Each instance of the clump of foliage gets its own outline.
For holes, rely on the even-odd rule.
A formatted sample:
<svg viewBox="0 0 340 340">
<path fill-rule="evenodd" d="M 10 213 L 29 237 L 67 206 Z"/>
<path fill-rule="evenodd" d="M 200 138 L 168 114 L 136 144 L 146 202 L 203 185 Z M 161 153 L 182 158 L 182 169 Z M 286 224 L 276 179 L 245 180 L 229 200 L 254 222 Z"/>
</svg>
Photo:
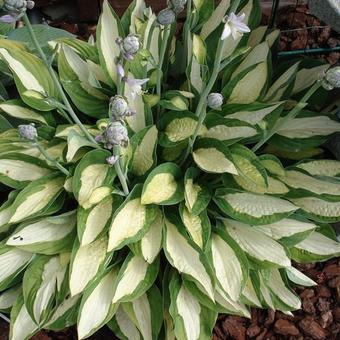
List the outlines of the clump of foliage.
<svg viewBox="0 0 340 340">
<path fill-rule="evenodd" d="M 10 314 L 12 340 L 28 339 L 40 329 L 59 330 L 77 323 L 79 339 L 87 338 L 106 323 L 120 339 L 209 339 L 218 313 L 230 313 L 250 317 L 249 307 L 269 308 L 287 313 L 300 308 L 300 299 L 290 287 L 295 284 L 310 286 L 316 284 L 292 266 L 292 260 L 302 263 L 325 260 L 340 254 L 340 246 L 329 223 L 340 221 L 340 162 L 323 158 L 322 144 L 340 128 L 332 106 L 325 112 L 316 112 L 315 98 L 325 96 L 327 89 L 339 86 L 339 69 L 303 61 L 287 64 L 273 77 L 272 61 L 279 32 L 259 27 L 260 11 L 258 0 L 221 1 L 215 9 L 213 0 L 169 1 L 168 7 L 157 16 L 140 0 L 134 0 L 120 20 L 105 0 L 96 38 L 87 42 L 67 37 L 50 41 L 50 54 L 42 51 L 24 10 L 15 11 L 15 1 L 10 1 L 12 18 L 22 17 L 36 47 L 7 39 L 0 40 L 1 69 L 13 77 L 20 98 L 1 101 L 0 180 L 8 197 L 0 208 L 0 311 Z M 187 14 L 182 37 L 176 36 L 176 19 L 186 6 Z"/>
</svg>

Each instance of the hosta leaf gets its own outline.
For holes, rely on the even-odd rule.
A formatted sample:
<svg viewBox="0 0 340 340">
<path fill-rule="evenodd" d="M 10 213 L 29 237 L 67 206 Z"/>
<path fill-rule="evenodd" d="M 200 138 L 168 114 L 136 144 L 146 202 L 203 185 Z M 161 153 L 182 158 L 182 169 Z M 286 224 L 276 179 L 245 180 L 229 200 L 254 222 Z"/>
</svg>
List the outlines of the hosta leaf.
<svg viewBox="0 0 340 340">
<path fill-rule="evenodd" d="M 54 98 L 58 100 L 59 98 L 59 94 L 56 89 L 51 76 L 47 68 L 41 59 L 27 52 L 10 49 L 0 48 L 0 54 L 2 58 L 7 64 L 13 73 L 14 78 L 17 88 L 22 99 L 26 104 L 38 110 L 45 111 L 51 110 L 51 106 L 45 102 L 45 96 Z M 27 93 L 32 92 L 32 91 L 42 96 L 38 97 L 39 96 L 33 97 Z"/>
<path fill-rule="evenodd" d="M 78 109 L 87 114 L 94 117 L 104 117 L 108 109 L 108 102 L 109 98 L 102 92 L 97 88 L 92 86 L 90 80 L 93 75 L 90 70 L 86 61 L 81 58 L 77 53 L 73 51 L 70 47 L 63 45 L 59 52 L 58 63 L 58 69 L 63 86 Z"/>
<path fill-rule="evenodd" d="M 340 174 L 340 161 L 336 160 L 327 160 L 324 159 L 320 160 L 311 160 L 303 161 L 294 166 L 301 169 L 302 169 L 307 172 L 311 175 L 318 176 L 339 176 Z"/>
<path fill-rule="evenodd" d="M 251 277 L 248 277 L 248 279 L 242 292 L 242 297 L 241 299 L 243 302 L 244 300 L 247 305 L 253 306 L 258 308 L 262 308 L 262 306 L 261 301 L 260 301 L 254 288 L 253 281 L 252 283 Z"/>
<path fill-rule="evenodd" d="M 193 153 L 193 157 L 195 162 L 199 168 L 207 172 L 212 173 L 226 173 L 239 174 L 232 160 L 230 152 L 228 148 L 221 142 L 217 140 L 205 139 L 201 139 L 195 144 L 195 148 Z"/>
<path fill-rule="evenodd" d="M 32 258 L 33 254 L 16 248 L 7 246 L 2 244 L 0 247 L 0 269 L 1 267 L 0 276 L 0 291 L 4 290 L 11 285 L 12 281 L 24 270 Z"/>
<path fill-rule="evenodd" d="M 118 208 L 114 214 L 110 228 L 109 235 L 108 251 L 114 251 L 120 249 L 126 245 L 139 241 L 148 231 L 157 214 L 157 208 L 153 205 L 146 205 L 142 204 L 141 199 L 142 190 L 143 188 L 141 184 L 138 184 L 131 192 L 122 205 Z"/>
<path fill-rule="evenodd" d="M 82 155 L 83 148 L 96 147 L 96 144 L 95 144 L 87 139 L 89 138 L 83 136 L 79 134 L 74 130 L 71 130 L 68 135 L 67 142 L 67 146 L 66 161 L 69 163 L 77 161 Z"/>
<path fill-rule="evenodd" d="M 31 109 L 24 104 L 20 99 L 15 99 L 13 100 L 9 100 L 4 102 L 0 104 L 0 109 L 8 115 L 15 118 L 25 120 L 32 122 L 41 123 L 47 125 L 54 125 L 55 123 L 53 116 L 49 113 L 36 111 Z"/>
<path fill-rule="evenodd" d="M 195 168 L 190 168 L 185 172 L 184 185 L 184 190 L 185 204 L 187 208 L 191 213 L 195 215 L 199 215 L 203 211 L 205 210 L 211 199 L 211 193 L 206 186 L 195 181 L 195 180 L 199 174 L 199 170 Z"/>
<path fill-rule="evenodd" d="M 20 249 L 36 253 L 51 255 L 69 251 L 72 249 L 73 241 L 75 234 L 76 215 L 74 211 L 62 215 L 43 218 L 35 222 L 27 222 L 19 226 L 9 238 L 6 244 L 12 246 L 14 246 Z"/>
<path fill-rule="evenodd" d="M 329 238 L 318 232 L 314 232 L 306 238 L 300 243 L 296 244 L 294 248 L 290 250 L 291 255 L 294 260 L 301 263 L 319 261 L 324 260 L 330 258 L 334 256 L 339 256 L 340 252 L 340 243 L 333 240 Z"/>
<path fill-rule="evenodd" d="M 287 218 L 271 224 L 253 227 L 257 230 L 262 232 L 275 240 L 280 240 L 280 242 L 286 245 L 290 246 L 300 242 L 316 229 L 316 225 L 312 223 Z"/>
<path fill-rule="evenodd" d="M 151 264 L 147 263 L 142 257 L 134 255 L 131 252 L 126 258 L 122 266 L 119 271 L 117 279 L 113 287 L 114 291 L 114 296 L 112 300 L 113 303 L 124 302 L 130 302 L 140 297 L 151 287 L 155 280 L 157 276 L 159 268 L 159 258 Z"/>
<path fill-rule="evenodd" d="M 78 319 L 78 328 L 77 326 L 79 340 L 89 337 L 91 335 L 110 320 L 115 312 L 118 306 L 112 303 L 114 292 L 112 288 L 117 278 L 117 269 L 112 268 L 107 270 L 101 275 L 85 290 L 79 310 Z M 96 313 L 92 313 L 95 309 Z"/>
<path fill-rule="evenodd" d="M 122 304 L 120 304 L 113 318 L 108 322 L 108 326 L 114 333 L 116 335 L 121 339 L 124 340 L 141 340 L 142 338 L 140 333 L 138 329 L 124 309 Z"/>
<path fill-rule="evenodd" d="M 318 284 L 315 282 L 307 276 L 295 268 L 293 267 L 287 267 L 289 268 L 285 268 L 285 271 L 289 280 L 293 282 L 298 285 L 305 286 L 315 286 Z"/>
<path fill-rule="evenodd" d="M 137 255 L 141 256 L 150 264 L 154 262 L 160 251 L 162 247 L 163 226 L 164 222 L 163 219 L 163 215 L 160 210 L 157 210 L 156 216 L 147 232 L 139 242 L 130 245 L 131 250 Z"/>
<path fill-rule="evenodd" d="M 97 41 L 99 53 L 100 64 L 106 71 L 113 83 L 117 83 L 117 78 L 116 59 L 120 54 L 120 50 L 119 46 L 115 42 L 116 38 L 123 37 L 123 31 L 121 27 L 119 19 L 112 8 L 109 4 L 107 0 L 105 0 L 103 4 L 103 11 L 100 17 L 98 25 L 97 34 Z"/>
<path fill-rule="evenodd" d="M 315 197 L 304 197 L 300 198 L 296 198 L 290 199 L 293 203 L 301 209 L 309 218 L 318 222 L 336 222 L 340 220 L 340 202 L 335 201 L 328 201 L 328 200 Z"/>
<path fill-rule="evenodd" d="M 73 192 L 79 203 L 83 208 L 87 209 L 92 206 L 90 200 L 95 198 L 91 197 L 95 192 L 96 189 L 105 185 L 110 185 L 115 177 L 115 173 L 112 167 L 107 164 L 106 158 L 110 156 L 109 152 L 105 150 L 93 150 L 85 155 L 77 166 L 74 175 L 73 182 Z"/>
<path fill-rule="evenodd" d="M 269 223 L 273 223 L 282 219 L 290 215 L 299 208 L 288 201 L 267 195 L 249 193 L 231 189 L 217 189 L 214 200 L 224 213 L 240 221 L 254 225 L 259 225 Z"/>
<path fill-rule="evenodd" d="M 9 339 L 12 340 L 28 340 L 37 332 L 39 327 L 36 325 L 28 313 L 28 312 L 24 303 L 23 295 L 20 295 L 16 301 L 12 309 L 11 314 L 11 323 Z"/>
<path fill-rule="evenodd" d="M 40 255 L 33 260 L 25 272 L 23 280 L 23 293 L 26 307 L 29 314 L 34 321 L 39 325 L 43 324 L 47 319 L 51 313 L 52 308 L 55 306 L 55 302 L 56 296 L 61 289 L 68 268 L 67 265 L 63 264 L 59 256 L 50 257 L 48 256 Z"/>
<path fill-rule="evenodd" d="M 77 225 L 78 237 L 82 246 L 87 245 L 96 240 L 98 236 L 102 233 L 102 231 L 109 227 L 109 225 L 113 213 L 116 209 L 121 203 L 121 199 L 117 196 L 108 195 L 109 196 L 100 201 L 98 204 L 86 210 L 78 206 L 77 217 Z"/>
<path fill-rule="evenodd" d="M 174 163 L 164 163 L 153 170 L 148 176 L 144 184 L 143 189 L 141 200 L 141 204 L 144 204 L 172 205 L 182 201 L 184 197 L 184 193 L 183 184 L 180 182 L 181 174 L 180 168 Z"/>
<path fill-rule="evenodd" d="M 48 175 L 32 182 L 19 193 L 11 207 L 11 217 L 8 223 L 17 223 L 27 219 L 53 212 L 59 209 L 60 204 L 54 208 L 53 206 L 63 189 L 64 177 L 57 173 Z"/>
<path fill-rule="evenodd" d="M 217 313 L 201 305 L 185 286 L 181 281 L 178 274 L 174 274 L 170 283 L 169 290 L 170 288 L 171 303 L 169 311 L 174 321 L 174 328 L 175 336 L 179 339 L 187 340 L 192 339 L 206 339 L 210 338 L 212 330 L 216 321 Z"/>
<path fill-rule="evenodd" d="M 158 132 L 157 128 L 154 124 L 153 126 L 144 129 L 139 133 L 134 135 L 131 139 L 130 143 L 132 147 L 133 151 L 133 155 L 131 161 L 131 172 L 138 176 L 143 176 L 153 167 L 156 162 L 156 152 Z"/>
<path fill-rule="evenodd" d="M 2 311 L 6 311 L 10 310 L 20 294 L 21 294 L 22 290 L 22 286 L 20 284 L 13 287 L 12 287 L 1 293 L 0 298 L 0 310 Z"/>
<path fill-rule="evenodd" d="M 165 221 L 164 250 L 167 258 L 171 265 L 184 275 L 188 280 L 193 281 L 203 289 L 204 293 L 214 302 L 214 291 L 210 265 L 209 265 L 205 255 L 194 243 L 189 241 L 181 232 L 184 228 L 179 221 L 173 215 L 170 220 L 167 217 Z"/>
<path fill-rule="evenodd" d="M 296 192 L 301 191 L 323 196 L 336 199 L 336 198 L 340 198 L 340 180 L 330 180 L 317 178 L 306 174 L 300 171 L 293 170 L 289 170 L 285 172 L 285 176 L 280 178 L 280 180 L 290 187 L 290 188 Z"/>
<path fill-rule="evenodd" d="M 185 226 L 189 236 L 202 250 L 204 250 L 210 237 L 211 227 L 210 221 L 206 211 L 204 211 L 198 215 L 194 215 L 188 210 L 184 204 L 180 204 L 180 213 L 183 224 Z"/>
<path fill-rule="evenodd" d="M 217 231 L 212 234 L 211 243 L 211 255 L 217 281 L 220 288 L 233 300 L 238 302 L 240 295 L 247 280 L 248 274 L 248 263 L 245 255 L 230 236 L 222 231 L 215 230 Z"/>
<path fill-rule="evenodd" d="M 49 329 L 55 331 L 59 331 L 63 330 L 68 327 L 73 326 L 77 321 L 78 310 L 81 296 L 77 295 L 75 296 L 66 298 L 55 310 L 52 315 L 47 324 L 43 325 L 45 329 Z"/>
<path fill-rule="evenodd" d="M 96 277 L 97 273 L 101 271 L 104 265 L 105 260 L 109 257 L 106 253 L 107 247 L 108 242 L 107 237 L 103 237 L 87 245 L 81 247 L 76 240 L 71 256 L 70 273 L 70 281 L 69 283 L 70 287 L 71 295 L 74 296 L 80 293 L 85 289 L 92 279 Z"/>
<path fill-rule="evenodd" d="M 33 157 L 27 155 L 23 155 L 18 153 L 11 153 L 0 157 L 0 182 L 5 184 L 11 187 L 18 189 L 24 188 L 29 183 L 51 173 L 52 171 L 45 162 Z"/>
<path fill-rule="evenodd" d="M 278 158 L 273 155 L 268 154 L 264 154 L 259 156 L 259 159 L 261 163 L 265 168 L 266 170 L 275 175 L 281 176 L 285 176 L 285 170 L 282 164 Z"/>
<path fill-rule="evenodd" d="M 79 134 L 83 136 L 84 134 L 78 125 L 58 125 L 55 136 L 56 137 L 68 140 L 67 139 L 71 131 L 74 130 Z M 84 126 L 88 131 L 91 135 L 95 136 L 99 134 L 100 132 L 98 129 L 90 125 L 86 125 L 86 123 Z"/>
<path fill-rule="evenodd" d="M 237 243 L 243 251 L 247 253 L 251 260 L 255 260 L 257 264 L 260 264 L 266 267 L 273 266 L 286 267 L 290 266 L 290 261 L 286 254 L 285 249 L 278 243 L 261 232 L 254 229 L 250 226 L 230 219 L 223 219 L 222 221 L 227 232 Z"/>
<path fill-rule="evenodd" d="M 172 146 L 186 140 L 193 135 L 197 126 L 198 122 L 198 117 L 193 113 L 188 111 L 180 112 L 172 111 L 167 113 L 162 117 L 161 124 L 160 144 L 165 147 Z M 207 131 L 204 125 L 199 129 L 198 135 L 202 135 Z"/>
</svg>

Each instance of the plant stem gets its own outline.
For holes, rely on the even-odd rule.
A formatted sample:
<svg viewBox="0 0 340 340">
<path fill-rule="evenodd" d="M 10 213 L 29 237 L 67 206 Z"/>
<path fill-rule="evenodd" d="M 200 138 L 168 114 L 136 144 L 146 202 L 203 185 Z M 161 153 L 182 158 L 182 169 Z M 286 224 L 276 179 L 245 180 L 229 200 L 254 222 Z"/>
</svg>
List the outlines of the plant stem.
<svg viewBox="0 0 340 340">
<path fill-rule="evenodd" d="M 187 3 L 186 19 L 184 27 L 184 48 L 185 54 L 183 60 L 182 60 L 184 68 L 188 67 L 187 66 L 188 61 L 189 57 L 189 53 L 191 53 L 188 48 L 188 42 L 190 37 L 191 29 L 192 6 L 192 0 L 188 0 Z"/>
<path fill-rule="evenodd" d="M 252 149 L 253 153 L 259 150 L 270 138 L 278 132 L 280 128 L 290 120 L 295 118 L 307 104 L 308 99 L 321 87 L 321 81 L 317 81 L 307 92 L 296 106 L 284 117 L 277 121 L 277 122 L 269 132 L 265 134 L 264 138 L 255 145 Z"/>
<path fill-rule="evenodd" d="M 34 145 L 38 148 L 42 155 L 50 162 L 63 173 L 67 176 L 69 175 L 69 171 L 65 168 L 57 161 L 49 156 L 47 152 L 44 149 L 39 143 L 40 142 L 36 142 Z"/>
<path fill-rule="evenodd" d="M 32 40 L 40 56 L 48 69 L 50 74 L 57 89 L 68 112 L 74 121 L 80 128 L 85 135 L 90 141 L 96 145 L 97 143 L 81 122 L 74 111 L 68 99 L 58 78 L 51 64 L 50 64 L 37 39 L 35 33 L 29 20 L 27 14 L 23 15 L 23 20 L 28 30 Z"/>
<path fill-rule="evenodd" d="M 209 81 L 200 97 L 200 99 L 195 113 L 198 118 L 198 120 L 195 131 L 193 135 L 189 140 L 189 144 L 184 157 L 181 163 L 181 165 L 183 164 L 189 155 L 195 142 L 206 115 L 206 106 L 207 98 L 211 91 L 213 87 L 218 76 L 220 70 L 220 66 L 222 59 L 225 42 L 225 40 L 219 39 L 213 70 Z"/>
<path fill-rule="evenodd" d="M 161 95 L 161 84 L 163 76 L 163 71 L 162 71 L 165 55 L 166 49 L 168 44 L 168 40 L 170 35 L 171 25 L 167 25 L 164 29 L 163 37 L 161 45 L 160 53 L 159 62 L 157 73 L 157 74 L 156 92 L 160 99 Z M 158 104 L 158 108 L 159 110 L 159 106 Z"/>
<path fill-rule="evenodd" d="M 118 160 L 116 161 L 114 165 L 116 172 L 121 184 L 125 195 L 127 196 L 129 193 L 129 189 L 127 183 L 126 178 L 122 170 L 121 164 L 120 161 L 120 148 L 119 146 L 115 146 L 113 150 L 113 155 L 118 156 Z"/>
<path fill-rule="evenodd" d="M 10 323 L 10 319 L 4 315 L 5 314 L 0 313 L 0 318 L 1 318 L 8 323 Z"/>
</svg>

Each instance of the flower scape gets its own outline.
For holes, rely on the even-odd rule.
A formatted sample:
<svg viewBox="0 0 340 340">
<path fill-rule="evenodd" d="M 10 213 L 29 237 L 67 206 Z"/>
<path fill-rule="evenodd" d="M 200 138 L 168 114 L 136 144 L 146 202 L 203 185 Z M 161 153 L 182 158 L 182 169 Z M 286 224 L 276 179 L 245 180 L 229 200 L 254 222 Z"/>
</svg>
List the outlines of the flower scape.
<svg viewBox="0 0 340 340">
<path fill-rule="evenodd" d="M 119 339 L 164 339 L 197 340 L 210 339 L 219 312 L 250 317 L 250 307 L 268 308 L 290 314 L 301 307 L 300 298 L 293 292 L 294 285 L 311 286 L 316 284 L 292 265 L 292 261 L 306 263 L 327 260 L 340 254 L 340 246 L 330 223 L 340 221 L 340 161 L 325 158 L 324 143 L 340 129 L 335 105 L 320 111 L 318 99 L 327 97 L 327 91 L 340 87 L 339 68 L 306 59 L 289 61 L 276 68 L 276 44 L 280 32 L 259 25 L 261 14 L 258 0 L 220 1 L 216 8 L 211 0 L 172 1 L 157 15 L 141 0 L 134 0 L 120 19 L 105 0 L 95 39 L 86 42 L 67 36 L 49 41 L 49 52 L 42 48 L 25 12 L 34 6 L 33 1 L 2 0 L 1 20 L 7 22 L 22 19 L 35 47 L 8 39 L 0 39 L 1 67 L 15 84 L 18 95 L 15 99 L 2 98 L 0 105 L 0 181 L 4 198 L 0 208 L 0 316 L 10 321 L 10 340 L 27 340 L 41 329 L 58 330 L 77 325 L 79 339 L 86 339 L 106 324 Z M 186 20 L 181 34 L 176 34 L 177 17 L 186 10 Z"/>
</svg>

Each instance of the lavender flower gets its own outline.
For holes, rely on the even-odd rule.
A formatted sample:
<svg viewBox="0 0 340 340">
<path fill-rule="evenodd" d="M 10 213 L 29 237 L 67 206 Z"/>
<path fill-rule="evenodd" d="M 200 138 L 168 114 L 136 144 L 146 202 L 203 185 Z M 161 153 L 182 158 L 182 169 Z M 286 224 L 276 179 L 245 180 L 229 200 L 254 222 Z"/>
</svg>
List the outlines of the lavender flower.
<svg viewBox="0 0 340 340">
<path fill-rule="evenodd" d="M 245 14 L 244 13 L 239 16 L 235 15 L 235 13 L 230 13 L 230 15 L 225 16 L 223 20 L 225 24 L 224 29 L 222 33 L 221 40 L 226 40 L 224 39 L 228 38 L 231 34 L 234 40 L 235 40 L 242 36 L 245 33 L 249 33 L 250 31 L 249 27 L 244 23 L 243 22 L 245 18 Z"/>
</svg>

